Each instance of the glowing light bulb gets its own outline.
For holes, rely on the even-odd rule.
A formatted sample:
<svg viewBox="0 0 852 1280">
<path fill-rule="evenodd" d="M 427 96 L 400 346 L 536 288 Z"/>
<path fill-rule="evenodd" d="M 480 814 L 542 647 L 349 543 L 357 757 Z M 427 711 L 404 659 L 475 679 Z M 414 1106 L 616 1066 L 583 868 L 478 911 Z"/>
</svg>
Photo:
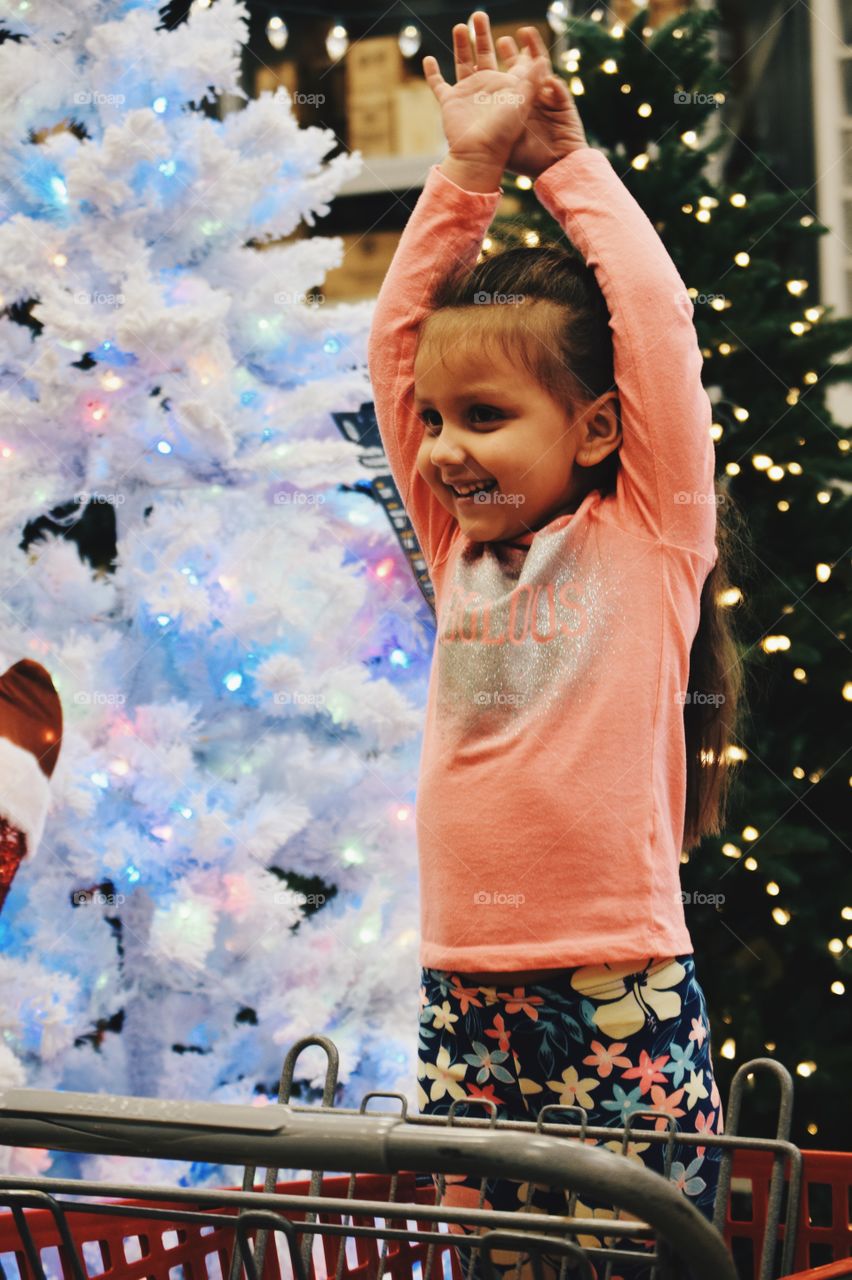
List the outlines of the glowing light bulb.
<svg viewBox="0 0 852 1280">
<path fill-rule="evenodd" d="M 277 51 L 283 50 L 287 43 L 288 37 L 288 29 L 286 24 L 282 18 L 278 15 L 273 15 L 269 20 L 266 26 L 266 37 L 271 47 Z"/>
<path fill-rule="evenodd" d="M 398 37 L 398 44 L 403 57 L 412 57 L 417 53 L 421 45 L 422 39 L 422 34 L 420 29 L 415 23 L 407 23 L 400 30 Z"/>
<path fill-rule="evenodd" d="M 349 37 L 347 29 L 341 24 L 337 23 L 330 29 L 325 42 L 327 52 L 330 59 L 336 62 L 346 53 L 349 45 Z"/>
</svg>

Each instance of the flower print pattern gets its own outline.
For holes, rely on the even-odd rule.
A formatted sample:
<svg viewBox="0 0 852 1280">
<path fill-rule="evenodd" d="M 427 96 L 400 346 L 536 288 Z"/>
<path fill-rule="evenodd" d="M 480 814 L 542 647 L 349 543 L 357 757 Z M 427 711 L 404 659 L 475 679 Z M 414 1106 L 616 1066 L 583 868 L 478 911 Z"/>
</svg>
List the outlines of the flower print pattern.
<svg viewBox="0 0 852 1280">
<path fill-rule="evenodd" d="M 614 1067 L 631 1067 L 630 1059 L 622 1055 L 622 1051 L 626 1048 L 626 1042 L 616 1042 L 606 1048 L 597 1040 L 593 1040 L 590 1045 L 594 1052 L 583 1059 L 584 1065 L 590 1065 L 596 1067 L 598 1075 L 603 1079 L 609 1077 Z"/>
<path fill-rule="evenodd" d="M 723 1130 L 722 1104 L 714 1077 L 706 1006 L 690 954 L 677 958 L 558 970 L 544 984 L 498 986 L 476 985 L 462 973 L 422 969 L 417 1097 L 421 1113 L 446 1115 L 454 1103 L 458 1115 L 482 1116 L 484 1109 L 502 1119 L 534 1121 L 544 1106 L 583 1107 L 590 1125 L 619 1130 L 631 1120 L 627 1157 L 669 1178 L 707 1218 L 712 1218 L 721 1148 L 678 1143 L 678 1131 L 687 1130 L 709 1136 Z M 527 1185 L 486 1178 L 485 1199 L 497 1209 L 517 1210 L 519 1186 L 523 1203 Z M 564 1194 L 551 1188 L 535 1188 L 532 1212 L 564 1212 Z M 575 1209 L 580 1216 L 612 1217 L 612 1207 L 592 1201 Z M 478 1203 L 479 1179 L 459 1175 L 454 1181 Z M 667 1169 L 668 1142 L 641 1140 L 642 1132 L 662 1134 L 675 1127 Z M 622 1152 L 621 1133 L 610 1142 L 588 1137 L 585 1142 Z M 546 1118 L 575 1127 L 578 1116 L 567 1113 Z M 588 1237 L 589 1247 L 601 1244 L 599 1238 Z"/>
<path fill-rule="evenodd" d="M 505 1026 L 503 1016 L 498 1014 L 494 1018 L 493 1026 L 485 1030 L 484 1034 L 489 1037 L 497 1039 L 498 1045 L 501 1050 L 508 1050 L 509 1046 L 509 1034 Z"/>
<path fill-rule="evenodd" d="M 474 1054 L 464 1054 L 465 1061 L 479 1068 L 476 1078 L 477 1083 L 483 1084 L 491 1074 L 498 1080 L 511 1084 L 513 1080 L 511 1073 L 501 1064 L 509 1057 L 508 1052 L 487 1049 L 485 1045 L 474 1039 L 473 1044 Z"/>
<path fill-rule="evenodd" d="M 577 1104 L 587 1109 L 591 1109 L 594 1105 L 591 1096 L 591 1091 L 599 1087 L 600 1082 L 590 1078 L 579 1080 L 577 1068 L 571 1065 L 562 1072 L 562 1081 L 552 1080 L 547 1081 L 547 1087 L 555 1091 L 559 1096 L 560 1105 L 569 1106 Z"/>
<path fill-rule="evenodd" d="M 681 1012 L 681 998 L 677 991 L 671 990 L 682 982 L 686 971 L 678 961 L 674 960 L 654 972 L 636 970 L 635 962 L 626 962 L 616 965 L 587 966 L 577 969 L 570 982 L 574 989 L 589 998 L 595 1006 L 593 1017 L 596 1027 L 615 1040 L 635 1034 L 649 1021 L 653 1024 L 677 1018 Z"/>
<path fill-rule="evenodd" d="M 638 1065 L 622 1072 L 624 1078 L 638 1078 L 639 1082 L 640 1093 L 644 1094 L 656 1083 L 664 1083 L 666 1078 L 662 1071 L 662 1067 L 668 1062 L 668 1055 L 663 1055 L 653 1060 L 644 1048 L 640 1053 L 640 1060 Z"/>
</svg>

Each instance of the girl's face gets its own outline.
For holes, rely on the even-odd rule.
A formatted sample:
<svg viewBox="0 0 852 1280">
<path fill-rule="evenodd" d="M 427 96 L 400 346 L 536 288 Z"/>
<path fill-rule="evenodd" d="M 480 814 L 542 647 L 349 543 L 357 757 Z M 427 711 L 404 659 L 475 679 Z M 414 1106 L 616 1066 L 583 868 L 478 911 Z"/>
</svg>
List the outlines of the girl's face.
<svg viewBox="0 0 852 1280">
<path fill-rule="evenodd" d="M 575 455 L 585 436 L 580 423 L 518 364 L 497 363 L 474 349 L 441 361 L 421 342 L 414 364 L 415 409 L 424 430 L 417 458 L 417 470 L 447 510 L 457 519 L 463 533 L 475 541 L 503 541 L 542 527 L 558 515 L 574 510 L 583 496 L 582 467 L 575 467 Z M 477 496 L 462 498 L 454 490 L 487 483 L 492 487 Z"/>
</svg>

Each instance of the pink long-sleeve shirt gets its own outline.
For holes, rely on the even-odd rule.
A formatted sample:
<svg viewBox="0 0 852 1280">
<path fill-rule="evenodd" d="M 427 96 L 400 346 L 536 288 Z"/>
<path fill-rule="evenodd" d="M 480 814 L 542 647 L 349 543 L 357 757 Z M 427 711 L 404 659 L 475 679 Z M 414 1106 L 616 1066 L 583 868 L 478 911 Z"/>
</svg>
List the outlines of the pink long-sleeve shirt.
<svg viewBox="0 0 852 1280">
<path fill-rule="evenodd" d="M 377 300 L 367 352 L 378 424 L 391 469 L 425 557 L 435 589 L 437 633 L 428 693 L 416 805 L 420 887 L 421 965 L 464 972 L 501 972 L 555 968 L 691 953 L 678 876 L 685 815 L 686 767 L 683 703 L 704 582 L 717 557 L 711 406 L 701 381 L 702 362 L 688 292 L 651 223 L 601 151 L 585 147 L 561 159 L 540 175 L 532 189 L 595 272 L 608 306 L 623 434 L 616 491 L 605 497 L 590 491 L 576 510 L 508 543 L 477 542 L 465 536 L 415 468 L 424 428 L 414 409 L 413 365 L 419 324 L 428 311 L 433 284 L 454 258 L 474 263 L 502 194 L 464 191 L 433 165 L 398 245 Z"/>
</svg>

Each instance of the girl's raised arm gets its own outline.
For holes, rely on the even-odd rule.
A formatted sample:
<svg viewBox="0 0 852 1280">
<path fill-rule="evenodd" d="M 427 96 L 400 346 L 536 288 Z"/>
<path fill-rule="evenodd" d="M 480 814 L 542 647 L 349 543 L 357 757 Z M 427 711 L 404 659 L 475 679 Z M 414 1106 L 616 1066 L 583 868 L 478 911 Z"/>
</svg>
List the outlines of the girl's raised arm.
<svg viewBox="0 0 852 1280">
<path fill-rule="evenodd" d="M 614 372 L 619 394 L 623 435 L 617 496 L 632 527 L 641 526 L 649 537 L 699 554 L 711 562 L 716 558 L 715 538 L 714 451 L 710 430 L 713 409 L 701 381 L 702 359 L 693 320 L 693 305 L 685 286 L 653 225 L 615 172 L 605 153 L 585 147 L 548 166 L 534 183 L 535 193 L 594 271 L 609 310 L 614 352 Z"/>
<path fill-rule="evenodd" d="M 436 165 L 430 169 L 424 188 L 406 225 L 378 296 L 368 341 L 368 365 L 373 391 L 378 426 L 392 472 L 429 568 L 445 558 L 458 525 L 451 513 L 443 507 L 416 469 L 416 459 L 424 428 L 414 409 L 413 365 L 419 324 L 430 308 L 430 298 L 441 275 L 458 264 L 473 267 L 501 196 L 495 180 L 492 192 L 463 189 Z M 451 169 L 459 180 L 471 181 L 471 185 L 487 186 L 463 168 Z"/>
</svg>

